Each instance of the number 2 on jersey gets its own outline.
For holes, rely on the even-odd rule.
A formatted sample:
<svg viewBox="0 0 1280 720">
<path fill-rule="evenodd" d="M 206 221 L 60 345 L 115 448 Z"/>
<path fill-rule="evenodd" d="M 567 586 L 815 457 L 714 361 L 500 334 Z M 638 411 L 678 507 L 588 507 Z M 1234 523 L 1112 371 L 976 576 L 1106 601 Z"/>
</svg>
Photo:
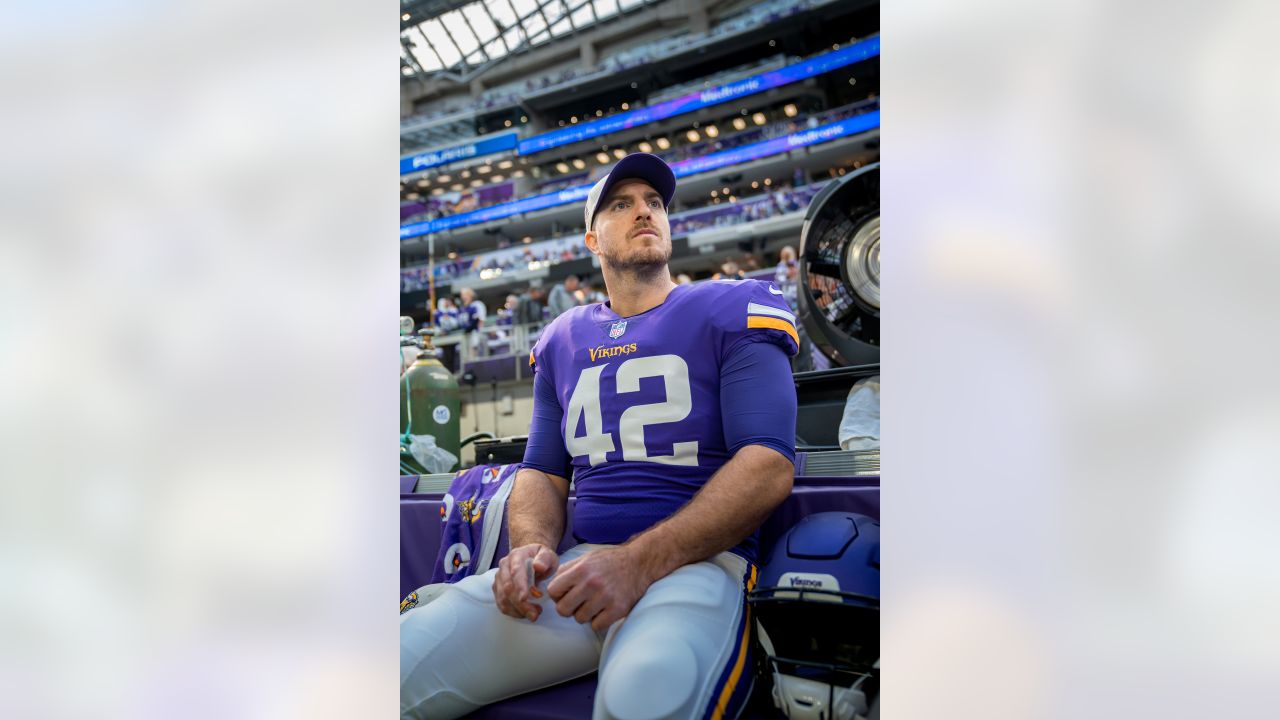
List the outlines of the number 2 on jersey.
<svg viewBox="0 0 1280 720">
<path fill-rule="evenodd" d="M 662 377 L 666 394 L 666 401 L 632 406 L 624 411 L 619 421 L 619 432 L 624 460 L 693 466 L 697 465 L 698 441 L 674 442 L 672 455 L 649 455 L 644 440 L 645 425 L 675 422 L 685 419 L 692 410 L 692 398 L 687 363 L 678 356 L 669 354 L 625 360 L 618 368 L 615 378 L 618 395 L 639 391 L 641 378 Z M 604 433 L 600 397 L 600 378 L 608 363 L 582 371 L 568 403 L 565 446 L 571 456 L 587 456 L 592 467 L 605 461 L 607 453 L 614 451 L 616 447 L 612 433 Z M 577 430 L 581 420 L 586 434 L 578 437 Z"/>
</svg>

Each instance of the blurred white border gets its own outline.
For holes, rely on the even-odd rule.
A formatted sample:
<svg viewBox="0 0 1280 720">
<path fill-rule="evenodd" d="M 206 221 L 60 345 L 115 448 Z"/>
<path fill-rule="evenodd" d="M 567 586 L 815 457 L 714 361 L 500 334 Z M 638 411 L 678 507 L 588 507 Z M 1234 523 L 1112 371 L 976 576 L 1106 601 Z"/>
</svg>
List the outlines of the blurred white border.
<svg viewBox="0 0 1280 720">
<path fill-rule="evenodd" d="M 7 15 L 0 58 L 4 168 L 0 210 L 0 536 L 0 717 L 389 718 L 396 712 L 398 523 L 390 445 L 396 419 L 394 334 L 398 312 L 395 176 L 399 108 L 395 8 L 379 4 L 221 3 L 193 5 L 112 2 L 24 6 Z"/>
<path fill-rule="evenodd" d="M 891 247 L 884 277 L 884 591 L 885 718 L 1164 717 L 1275 717 L 1280 659 L 1276 614 L 1280 577 L 1272 552 L 1280 543 L 1280 525 L 1270 517 L 1280 497 L 1276 468 L 1280 423 L 1274 312 L 1280 260 L 1277 145 L 1270 136 L 1280 121 L 1278 12 L 1274 3 L 1026 3 L 986 0 L 977 3 L 895 2 L 883 5 L 883 217 Z"/>
</svg>

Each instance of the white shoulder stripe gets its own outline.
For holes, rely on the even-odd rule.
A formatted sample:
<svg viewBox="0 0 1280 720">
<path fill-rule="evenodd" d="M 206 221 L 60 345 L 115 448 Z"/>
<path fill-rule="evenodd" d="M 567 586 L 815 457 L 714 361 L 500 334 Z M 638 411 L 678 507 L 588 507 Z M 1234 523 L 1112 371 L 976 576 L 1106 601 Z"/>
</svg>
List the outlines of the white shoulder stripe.
<svg viewBox="0 0 1280 720">
<path fill-rule="evenodd" d="M 795 315 L 787 311 L 770 306 L 751 302 L 748 306 L 747 310 L 748 314 L 766 315 L 785 319 L 794 324 L 796 321 Z"/>
<path fill-rule="evenodd" d="M 783 291 L 771 285 L 770 285 L 768 289 L 770 293 L 777 295 L 784 295 Z"/>
</svg>

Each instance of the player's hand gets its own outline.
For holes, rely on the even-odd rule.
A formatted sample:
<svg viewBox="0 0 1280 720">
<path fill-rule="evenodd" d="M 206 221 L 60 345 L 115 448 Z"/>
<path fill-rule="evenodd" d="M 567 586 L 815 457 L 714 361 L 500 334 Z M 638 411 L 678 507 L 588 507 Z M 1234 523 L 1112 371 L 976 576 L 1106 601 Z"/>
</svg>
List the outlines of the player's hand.
<svg viewBox="0 0 1280 720">
<path fill-rule="evenodd" d="M 559 564 L 559 558 L 553 550 L 541 544 L 530 544 L 513 549 L 499 561 L 499 568 L 493 586 L 494 597 L 498 608 L 502 613 L 515 618 L 536 621 L 541 612 L 541 607 L 531 601 L 530 597 L 541 597 L 543 592 L 536 587 L 536 583 L 543 580 L 556 570 Z"/>
<path fill-rule="evenodd" d="M 557 613 L 566 617 L 572 616 L 580 623 L 590 623 L 593 630 L 600 632 L 627 615 L 642 596 L 650 584 L 629 547 L 621 546 L 594 550 L 565 564 L 547 587 L 547 591 L 556 604 Z"/>
</svg>

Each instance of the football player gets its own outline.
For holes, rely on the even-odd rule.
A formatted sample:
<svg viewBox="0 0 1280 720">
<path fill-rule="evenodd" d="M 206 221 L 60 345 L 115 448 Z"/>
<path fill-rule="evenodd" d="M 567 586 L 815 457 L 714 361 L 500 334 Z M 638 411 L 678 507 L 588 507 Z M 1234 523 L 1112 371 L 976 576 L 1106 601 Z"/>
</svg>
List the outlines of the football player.
<svg viewBox="0 0 1280 720">
<path fill-rule="evenodd" d="M 677 187 L 673 171 L 657 156 L 637 152 L 624 158 L 589 191 L 585 209 L 585 246 L 599 258 L 609 301 L 572 308 L 548 326 L 529 355 L 534 374 L 534 405 L 527 452 L 507 506 L 511 550 L 493 571 L 464 579 L 401 616 L 401 712 L 404 717 L 453 718 L 490 703 L 600 670 L 594 709 L 595 718 L 736 718 L 752 688 L 746 595 L 755 581 L 757 528 L 792 489 L 796 399 L 788 358 L 798 350 L 795 319 L 776 285 L 748 279 L 677 286 L 667 268 L 672 249 L 667 210 Z M 575 493 L 572 548 L 559 555 L 572 476 Z"/>
</svg>

